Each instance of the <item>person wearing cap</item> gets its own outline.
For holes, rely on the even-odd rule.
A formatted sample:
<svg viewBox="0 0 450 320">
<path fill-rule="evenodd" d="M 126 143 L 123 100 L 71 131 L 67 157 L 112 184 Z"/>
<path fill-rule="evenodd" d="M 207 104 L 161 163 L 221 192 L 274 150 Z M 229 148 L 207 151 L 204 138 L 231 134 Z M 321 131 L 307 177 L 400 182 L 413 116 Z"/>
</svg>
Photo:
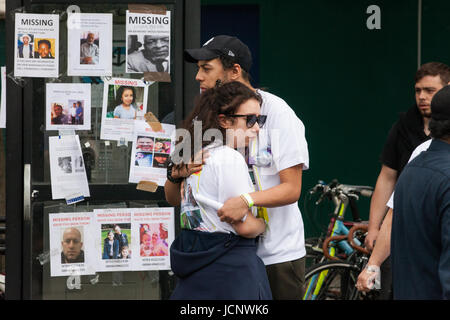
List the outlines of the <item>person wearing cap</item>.
<svg viewBox="0 0 450 320">
<path fill-rule="evenodd" d="M 266 126 L 265 130 L 260 130 L 259 139 L 259 149 L 261 153 L 270 156 L 269 162 L 255 164 L 254 171 L 257 165 L 257 184 L 259 191 L 228 199 L 218 211 L 221 220 L 231 223 L 239 222 L 251 206 L 263 208 L 268 221 L 268 227 L 263 237 L 258 237 L 257 254 L 264 261 L 272 293 L 273 299 L 301 299 L 303 295 L 305 261 L 304 230 L 302 218 L 297 202 L 301 192 L 302 171 L 308 169 L 309 159 L 304 124 L 284 100 L 268 92 L 253 88 L 250 83 L 251 53 L 248 47 L 237 38 L 225 35 L 220 35 L 212 38 L 200 48 L 184 50 L 185 60 L 197 64 L 199 69 L 195 78 L 199 83 L 202 92 L 223 83 L 235 81 L 243 83 L 262 97 L 261 114 L 267 116 Z"/>
<path fill-rule="evenodd" d="M 395 184 L 397 180 L 413 151 L 418 145 L 425 141 L 430 139 L 428 126 L 431 114 L 430 103 L 435 93 L 448 83 L 450 82 L 450 67 L 444 63 L 436 62 L 430 62 L 424 64 L 416 71 L 414 79 L 415 101 L 415 105 L 411 106 L 406 113 L 401 114 L 399 120 L 392 126 L 382 151 L 380 159 L 382 164 L 380 172 L 377 179 L 374 192 L 371 200 L 369 216 L 368 233 L 365 240 L 365 245 L 369 250 L 373 250 L 375 242 L 378 238 L 383 220 L 387 214 L 388 208 L 386 204 L 394 189 Z M 387 258 L 381 267 L 381 289 L 379 298 L 383 300 L 388 299 L 392 299 L 390 258 Z"/>
<path fill-rule="evenodd" d="M 30 42 L 32 38 L 30 35 L 26 34 L 25 34 L 20 37 L 20 41 L 22 42 L 18 47 L 18 57 L 21 58 L 33 58 L 33 44 L 30 44 Z"/>
<path fill-rule="evenodd" d="M 168 36 L 154 35 L 144 35 L 144 50 L 136 51 L 127 56 L 127 72 L 134 72 L 138 73 L 147 72 L 168 72 L 169 64 L 168 58 L 169 56 L 169 46 L 170 40 Z"/>
</svg>

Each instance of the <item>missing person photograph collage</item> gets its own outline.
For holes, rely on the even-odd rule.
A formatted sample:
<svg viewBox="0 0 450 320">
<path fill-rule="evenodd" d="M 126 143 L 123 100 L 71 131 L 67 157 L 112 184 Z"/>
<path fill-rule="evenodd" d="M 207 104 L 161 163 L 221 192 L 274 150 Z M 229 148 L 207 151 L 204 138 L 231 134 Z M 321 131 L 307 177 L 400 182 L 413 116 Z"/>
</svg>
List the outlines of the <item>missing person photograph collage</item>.
<svg viewBox="0 0 450 320">
<path fill-rule="evenodd" d="M 159 138 L 151 136 L 137 136 L 136 143 L 135 161 L 134 165 L 140 167 L 167 168 L 167 160 L 170 154 L 171 140 L 167 138 Z"/>
</svg>

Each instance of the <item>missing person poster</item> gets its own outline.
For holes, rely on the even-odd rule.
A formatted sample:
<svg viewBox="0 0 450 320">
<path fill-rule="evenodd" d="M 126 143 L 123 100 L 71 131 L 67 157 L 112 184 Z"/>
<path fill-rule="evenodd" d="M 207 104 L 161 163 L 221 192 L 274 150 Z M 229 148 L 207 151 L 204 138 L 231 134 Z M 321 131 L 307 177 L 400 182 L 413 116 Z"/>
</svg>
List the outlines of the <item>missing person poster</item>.
<svg viewBox="0 0 450 320">
<path fill-rule="evenodd" d="M 170 32 L 171 20 L 170 11 L 166 11 L 165 14 L 135 13 L 126 11 L 126 32 L 127 38 L 126 43 L 127 47 L 126 68 L 126 73 L 145 73 L 149 72 L 170 73 Z"/>
<path fill-rule="evenodd" d="M 92 231 L 96 240 L 96 271 L 132 271 L 132 264 L 131 260 L 137 252 L 132 251 L 132 246 L 136 239 L 132 236 L 131 229 L 131 221 L 132 209 L 124 208 L 119 209 L 99 209 L 94 210 L 95 223 Z"/>
<path fill-rule="evenodd" d="M 49 147 L 50 169 L 51 179 L 52 199 L 63 199 L 70 200 L 81 197 L 89 197 L 90 194 L 80 142 L 78 135 L 64 135 L 60 136 L 53 136 L 49 137 Z"/>
<path fill-rule="evenodd" d="M 159 186 L 164 186 L 166 180 L 167 170 L 167 161 L 174 147 L 175 135 L 175 126 L 168 124 L 162 124 L 162 130 L 158 132 L 154 132 L 149 124 L 144 121 L 136 121 L 135 128 L 130 166 L 130 170 L 129 183 L 138 183 L 141 181 L 152 181 L 158 183 Z"/>
<path fill-rule="evenodd" d="M 59 71 L 59 15 L 55 14 L 37 14 L 15 13 L 15 38 L 14 47 L 15 51 L 14 72 L 14 77 L 58 77 Z"/>
<path fill-rule="evenodd" d="M 101 139 L 108 140 L 115 140 L 124 143 L 133 140 L 134 126 L 136 120 L 143 120 L 147 109 L 148 84 L 136 79 L 127 79 L 113 78 L 104 82 L 104 89 L 102 115 L 101 126 Z"/>
<path fill-rule="evenodd" d="M 61 83 L 46 83 L 46 130 L 91 130 L 91 84 L 73 83 L 67 84 Z"/>
<path fill-rule="evenodd" d="M 174 208 L 166 207 L 168 208 L 146 208 L 132 209 L 133 214 L 131 215 L 132 237 L 136 240 L 133 247 L 134 253 L 133 270 L 170 270 L 170 246 L 174 238 Z"/>
<path fill-rule="evenodd" d="M 0 88 L 1 92 L 0 97 L 0 128 L 6 128 L 6 67 L 2 66 L 0 69 L 1 76 L 0 81 L 1 85 Z"/>
<path fill-rule="evenodd" d="M 94 241 L 91 230 L 92 224 L 92 213 L 88 212 L 74 212 L 72 213 L 61 213 L 49 214 L 50 254 L 50 263 L 51 277 L 59 276 L 84 275 L 95 274 L 94 248 Z"/>
<path fill-rule="evenodd" d="M 68 76 L 112 76 L 112 23 L 113 19 L 111 13 L 77 13 L 70 15 L 68 22 Z"/>
</svg>

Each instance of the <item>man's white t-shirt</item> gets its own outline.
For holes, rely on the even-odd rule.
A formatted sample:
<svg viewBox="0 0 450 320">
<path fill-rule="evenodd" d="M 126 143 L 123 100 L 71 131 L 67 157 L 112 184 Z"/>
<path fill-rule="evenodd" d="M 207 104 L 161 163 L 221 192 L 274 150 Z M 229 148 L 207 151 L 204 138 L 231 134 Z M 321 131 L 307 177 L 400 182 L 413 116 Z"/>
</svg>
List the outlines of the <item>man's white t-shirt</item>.
<svg viewBox="0 0 450 320">
<path fill-rule="evenodd" d="M 243 156 L 237 151 L 227 146 L 218 146 L 220 147 L 207 148 L 210 155 L 201 171 L 192 174 L 181 183 L 181 208 L 180 212 L 181 228 L 207 232 L 212 232 L 237 233 L 229 223 L 221 221 L 217 214 L 217 210 L 209 206 L 195 201 L 197 194 L 222 204 L 230 198 L 239 196 L 244 193 L 250 193 L 254 191 L 253 184 L 248 171 L 248 167 Z"/>
<path fill-rule="evenodd" d="M 268 147 L 272 154 L 272 162 L 269 167 L 254 167 L 255 177 L 260 180 L 257 184 L 259 190 L 265 190 L 280 184 L 279 172 L 296 165 L 303 164 L 303 170 L 307 170 L 309 166 L 309 157 L 305 132 L 305 128 L 302 122 L 284 100 L 274 95 L 264 91 L 258 90 L 263 100 L 261 114 L 267 115 L 266 123 L 259 133 L 259 143 Z M 304 229 L 302 217 L 297 202 L 289 205 L 273 208 L 267 208 L 268 216 L 268 226 L 263 236 L 258 239 L 257 254 L 263 261 L 265 265 L 280 263 L 295 260 L 305 256 L 306 252 L 304 242 Z"/>
<path fill-rule="evenodd" d="M 416 148 L 412 153 L 408 161 L 408 163 L 410 162 L 422 152 L 427 150 L 429 147 L 432 141 L 432 139 L 430 139 L 422 143 L 418 146 Z M 394 207 L 394 192 L 393 192 L 386 205 L 390 208 L 393 209 Z"/>
</svg>

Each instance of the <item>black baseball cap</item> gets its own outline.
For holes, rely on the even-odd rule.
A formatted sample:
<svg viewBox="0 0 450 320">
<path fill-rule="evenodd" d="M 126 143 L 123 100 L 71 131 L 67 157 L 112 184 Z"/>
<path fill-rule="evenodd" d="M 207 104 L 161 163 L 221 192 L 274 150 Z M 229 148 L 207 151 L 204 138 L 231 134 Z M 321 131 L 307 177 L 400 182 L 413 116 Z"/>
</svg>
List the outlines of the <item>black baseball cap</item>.
<svg viewBox="0 0 450 320">
<path fill-rule="evenodd" d="M 431 117 L 436 120 L 450 120 L 450 85 L 447 85 L 438 91 L 433 97 L 431 103 Z"/>
<path fill-rule="evenodd" d="M 224 35 L 218 35 L 207 41 L 201 48 L 195 49 L 186 49 L 184 52 L 184 57 L 186 61 L 194 63 L 198 62 L 200 60 L 210 60 L 218 57 L 222 55 L 232 57 L 236 63 L 240 65 L 243 70 L 249 73 L 252 63 L 252 58 L 251 53 L 247 45 L 246 45 L 236 37 Z"/>
</svg>

